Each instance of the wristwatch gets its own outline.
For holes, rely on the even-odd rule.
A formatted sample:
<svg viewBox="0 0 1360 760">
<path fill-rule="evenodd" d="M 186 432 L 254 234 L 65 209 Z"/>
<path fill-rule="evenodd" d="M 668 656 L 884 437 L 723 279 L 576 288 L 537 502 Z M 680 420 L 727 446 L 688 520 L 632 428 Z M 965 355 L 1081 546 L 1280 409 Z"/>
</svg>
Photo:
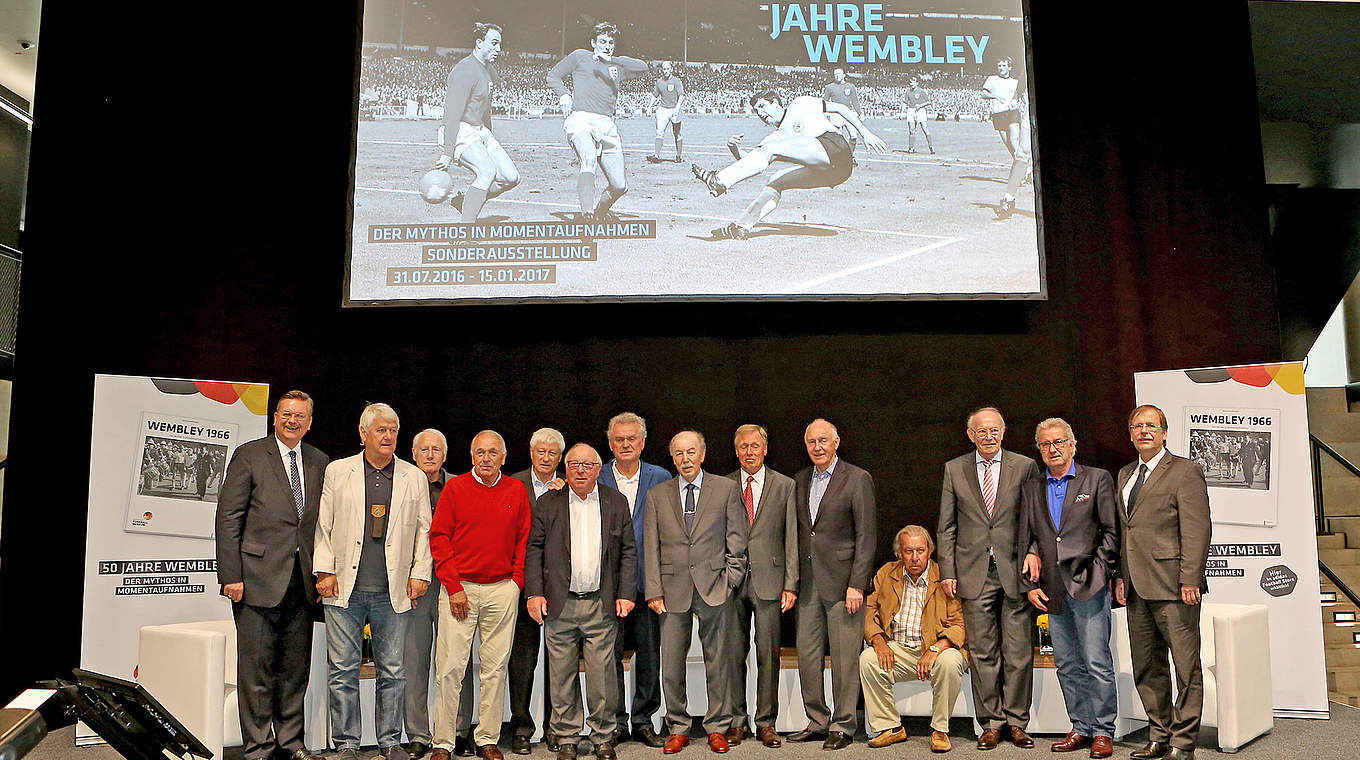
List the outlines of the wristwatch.
<svg viewBox="0 0 1360 760">
<path fill-rule="evenodd" d="M 929 651 L 939 654 L 942 651 L 938 645 L 933 644 L 929 647 Z"/>
</svg>

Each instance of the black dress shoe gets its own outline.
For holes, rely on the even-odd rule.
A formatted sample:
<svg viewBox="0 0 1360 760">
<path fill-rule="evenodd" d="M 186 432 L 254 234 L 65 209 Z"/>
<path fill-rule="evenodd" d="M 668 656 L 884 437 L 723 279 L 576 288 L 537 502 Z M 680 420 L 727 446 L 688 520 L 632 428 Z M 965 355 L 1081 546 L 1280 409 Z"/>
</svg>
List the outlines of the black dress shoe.
<svg viewBox="0 0 1360 760">
<path fill-rule="evenodd" d="M 288 755 L 289 760 L 321 760 L 317 756 L 311 753 L 305 748 L 299 748 Z"/>
<path fill-rule="evenodd" d="M 409 743 L 407 747 L 407 751 L 412 759 L 417 760 L 425 755 L 429 750 L 430 746 L 428 742 L 416 740 Z M 308 760 L 304 758 L 296 758 L 293 760 Z"/>
<path fill-rule="evenodd" d="M 597 760 L 616 760 L 617 756 L 614 746 L 612 742 L 605 741 L 595 745 L 594 753 Z"/>
<path fill-rule="evenodd" d="M 1193 760 L 1194 756 L 1194 749 L 1184 750 L 1186 749 L 1171 748 L 1164 757 L 1168 760 Z"/>
<path fill-rule="evenodd" d="M 532 743 L 529 736 L 517 734 L 512 739 L 511 749 L 514 754 L 521 755 L 528 755 L 532 753 Z"/>
<path fill-rule="evenodd" d="M 551 752 L 557 752 L 559 748 L 559 742 L 557 736 L 550 732 L 545 732 L 544 737 L 544 744 L 546 749 Z"/>
<path fill-rule="evenodd" d="M 823 750 L 833 751 L 842 749 L 851 745 L 852 739 L 850 735 L 844 732 L 836 731 L 830 731 L 822 746 Z"/>
<path fill-rule="evenodd" d="M 577 757 L 577 749 L 575 743 L 569 742 L 565 743 L 560 743 L 556 753 L 557 760 L 575 760 Z"/>
<path fill-rule="evenodd" d="M 476 755 L 476 749 L 469 736 L 457 736 L 455 742 L 452 754 L 461 757 L 471 757 Z"/>
<path fill-rule="evenodd" d="M 1131 760 L 1157 760 L 1166 755 L 1170 749 L 1168 745 L 1164 742 L 1156 741 L 1149 741 L 1143 748 L 1135 750 L 1130 753 Z"/>
<path fill-rule="evenodd" d="M 660 748 L 665 746 L 667 738 L 657 733 L 649 723 L 637 728 L 633 733 L 632 738 L 650 748 Z"/>
<path fill-rule="evenodd" d="M 809 727 L 789 735 L 788 734 L 787 739 L 792 742 L 809 742 L 828 739 L 828 733 L 824 730 L 816 730 Z"/>
</svg>

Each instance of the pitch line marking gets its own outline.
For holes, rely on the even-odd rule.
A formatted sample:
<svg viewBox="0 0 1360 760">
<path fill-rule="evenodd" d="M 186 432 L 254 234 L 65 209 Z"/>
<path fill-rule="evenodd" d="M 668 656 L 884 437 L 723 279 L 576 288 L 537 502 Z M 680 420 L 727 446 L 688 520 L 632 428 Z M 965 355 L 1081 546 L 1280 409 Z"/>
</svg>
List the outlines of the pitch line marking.
<svg viewBox="0 0 1360 760">
<path fill-rule="evenodd" d="M 946 238 L 902 253 L 896 254 L 810 280 L 782 290 L 782 294 L 791 294 L 801 292 L 836 279 L 900 261 L 962 240 L 962 238 Z"/>
<path fill-rule="evenodd" d="M 815 223 L 802 223 L 802 226 L 837 231 L 856 231 L 884 235 L 931 239 L 943 244 L 948 244 L 964 240 L 964 238 L 889 230 L 882 230 L 867 228 L 854 228 L 836 225 Z M 633 214 L 641 216 L 656 215 L 693 219 L 720 223 L 729 220 L 725 218 L 670 211 L 629 209 L 619 209 L 621 213 Z M 493 201 L 497 203 L 505 203 L 574 209 L 578 208 L 577 204 L 511 199 L 500 197 Z M 418 191 L 386 188 L 356 187 L 356 191 L 362 191 L 396 194 L 407 194 L 419 196 Z"/>
</svg>

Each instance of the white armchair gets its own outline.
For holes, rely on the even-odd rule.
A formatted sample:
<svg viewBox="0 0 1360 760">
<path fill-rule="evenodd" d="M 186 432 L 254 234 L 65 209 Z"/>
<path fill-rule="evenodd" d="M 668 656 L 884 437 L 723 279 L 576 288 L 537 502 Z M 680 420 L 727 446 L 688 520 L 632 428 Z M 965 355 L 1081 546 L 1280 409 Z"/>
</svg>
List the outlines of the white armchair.
<svg viewBox="0 0 1360 760">
<path fill-rule="evenodd" d="M 240 746 L 242 742 L 237 696 L 236 633 L 233 620 L 218 620 L 142 627 L 139 639 L 138 681 L 219 759 L 224 746 Z M 328 734 L 326 698 L 326 640 L 324 624 L 315 623 L 311 650 L 309 684 L 304 700 L 305 744 L 310 749 L 321 749 L 326 746 Z"/>
<path fill-rule="evenodd" d="M 1224 752 L 1235 752 L 1251 740 L 1273 729 L 1273 708 L 1267 607 L 1263 605 L 1207 604 L 1201 605 L 1201 656 L 1204 690 L 1202 725 L 1217 726 L 1219 749 Z M 1120 721 L 1135 718 L 1145 720 L 1146 714 L 1133 682 L 1126 609 L 1114 610 L 1115 666 L 1119 697 Z"/>
</svg>

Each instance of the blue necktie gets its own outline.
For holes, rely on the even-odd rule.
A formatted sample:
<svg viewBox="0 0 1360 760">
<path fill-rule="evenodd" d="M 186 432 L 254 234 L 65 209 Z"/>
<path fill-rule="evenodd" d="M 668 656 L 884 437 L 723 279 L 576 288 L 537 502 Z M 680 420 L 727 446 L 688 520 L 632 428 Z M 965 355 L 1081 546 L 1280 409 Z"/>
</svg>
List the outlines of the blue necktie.
<svg viewBox="0 0 1360 760">
<path fill-rule="evenodd" d="M 686 486 L 686 494 L 683 514 L 684 514 L 685 525 L 687 533 L 691 531 L 696 508 L 694 492 L 695 486 L 691 483 Z"/>
<path fill-rule="evenodd" d="M 300 521 L 302 519 L 304 511 L 304 503 L 302 486 L 299 474 L 296 451 L 289 451 L 290 463 L 290 480 L 291 488 L 295 502 L 296 510 Z"/>
</svg>

